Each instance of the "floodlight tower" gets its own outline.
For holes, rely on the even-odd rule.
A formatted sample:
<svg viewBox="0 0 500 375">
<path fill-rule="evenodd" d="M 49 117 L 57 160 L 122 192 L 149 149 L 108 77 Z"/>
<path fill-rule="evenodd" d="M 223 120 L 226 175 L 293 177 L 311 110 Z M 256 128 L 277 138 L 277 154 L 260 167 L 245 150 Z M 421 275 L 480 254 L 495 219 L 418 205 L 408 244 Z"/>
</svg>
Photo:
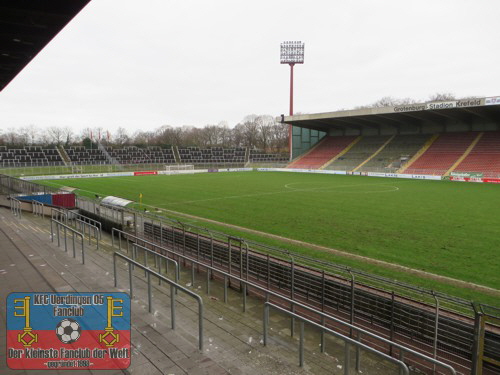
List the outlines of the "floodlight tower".
<svg viewBox="0 0 500 375">
<path fill-rule="evenodd" d="M 300 41 L 286 41 L 281 43 L 281 47 L 280 60 L 281 64 L 288 64 L 290 67 L 290 102 L 289 115 L 292 116 L 293 114 L 293 69 L 295 64 L 304 64 L 304 43 Z M 290 161 L 292 158 L 292 124 L 289 127 L 289 139 Z"/>
</svg>

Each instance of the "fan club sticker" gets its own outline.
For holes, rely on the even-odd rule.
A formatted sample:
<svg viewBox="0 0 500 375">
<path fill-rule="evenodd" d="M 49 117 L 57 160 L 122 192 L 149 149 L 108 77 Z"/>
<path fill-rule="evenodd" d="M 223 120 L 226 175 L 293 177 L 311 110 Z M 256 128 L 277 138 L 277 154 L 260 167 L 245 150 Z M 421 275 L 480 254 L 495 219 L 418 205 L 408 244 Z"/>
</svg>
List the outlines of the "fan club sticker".
<svg viewBox="0 0 500 375">
<path fill-rule="evenodd" d="M 131 359 L 130 340 L 131 336 L 130 313 L 130 299 L 127 293 L 22 293 L 14 292 L 7 297 L 7 364 L 9 368 L 26 370 L 33 369 L 63 370 L 88 369 L 124 369 L 129 367 Z"/>
</svg>

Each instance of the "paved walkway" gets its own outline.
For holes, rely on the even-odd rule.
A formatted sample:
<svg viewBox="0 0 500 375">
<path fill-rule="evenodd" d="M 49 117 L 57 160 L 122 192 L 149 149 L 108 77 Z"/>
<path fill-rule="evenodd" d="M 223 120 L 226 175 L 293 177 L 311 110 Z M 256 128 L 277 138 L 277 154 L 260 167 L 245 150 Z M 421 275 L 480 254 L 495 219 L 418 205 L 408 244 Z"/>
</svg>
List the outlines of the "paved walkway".
<svg viewBox="0 0 500 375">
<path fill-rule="evenodd" d="M 170 328 L 170 290 L 153 282 L 153 314 L 148 313 L 146 284 L 142 272 L 136 270 L 134 276 L 134 298 L 132 304 L 132 365 L 125 371 L 92 371 L 101 374 L 134 373 L 152 374 L 343 374 L 343 345 L 328 337 L 326 344 L 327 354 L 319 352 L 319 333 L 311 329 L 306 329 L 305 367 L 301 369 L 298 365 L 298 340 L 289 336 L 290 319 L 278 314 L 271 314 L 270 344 L 265 348 L 262 344 L 262 301 L 249 297 L 247 301 L 247 311 L 242 313 L 240 292 L 229 290 L 229 304 L 223 304 L 223 290 L 217 282 L 211 282 L 211 294 L 206 296 L 206 277 L 202 274 L 196 275 L 195 283 L 191 286 L 191 272 L 185 269 L 181 274 L 181 282 L 203 297 L 205 306 L 204 325 L 204 349 L 202 354 L 197 349 L 198 343 L 197 306 L 195 302 L 179 293 L 176 297 L 177 317 L 175 331 Z M 0 301 L 5 301 L 6 296 L 12 291 L 53 291 L 60 292 L 117 291 L 128 292 L 128 277 L 123 263 L 119 262 L 119 280 L 118 289 L 113 287 L 110 237 L 104 238 L 100 251 L 86 245 L 86 264 L 82 266 L 79 255 L 74 259 L 71 251 L 67 253 L 50 241 L 49 221 L 27 214 L 20 219 L 13 217 L 9 209 L 0 209 Z M 362 374 L 397 374 L 394 366 L 363 353 L 362 360 Z M 36 373 L 32 371 L 14 371 L 6 368 L 5 347 L 5 308 L 0 310 L 0 374 Z M 90 371 L 72 371 L 72 373 L 90 373 Z"/>
</svg>

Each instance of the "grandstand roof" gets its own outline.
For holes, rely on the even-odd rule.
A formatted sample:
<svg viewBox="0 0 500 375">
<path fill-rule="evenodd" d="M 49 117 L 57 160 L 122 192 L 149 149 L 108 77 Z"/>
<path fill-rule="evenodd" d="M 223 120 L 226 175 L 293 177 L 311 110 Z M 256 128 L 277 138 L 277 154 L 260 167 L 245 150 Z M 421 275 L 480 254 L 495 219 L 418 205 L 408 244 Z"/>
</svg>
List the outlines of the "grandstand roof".
<svg viewBox="0 0 500 375">
<path fill-rule="evenodd" d="M 44 0 L 40 1 L 24 0 L 0 0 L 0 92 L 4 89 L 23 68 L 73 19 L 75 15 L 81 11 L 91 0 Z"/>
<path fill-rule="evenodd" d="M 340 130 L 370 128 L 380 129 L 381 126 L 392 126 L 399 130 L 405 127 L 419 127 L 425 122 L 431 122 L 445 126 L 448 121 L 458 121 L 471 124 L 479 120 L 484 120 L 500 124 L 500 97 L 487 97 L 489 98 L 466 99 L 435 102 L 420 103 L 387 107 L 368 108 L 313 114 L 304 114 L 292 116 L 282 116 L 281 122 L 301 127 L 323 131 L 334 129 Z"/>
</svg>

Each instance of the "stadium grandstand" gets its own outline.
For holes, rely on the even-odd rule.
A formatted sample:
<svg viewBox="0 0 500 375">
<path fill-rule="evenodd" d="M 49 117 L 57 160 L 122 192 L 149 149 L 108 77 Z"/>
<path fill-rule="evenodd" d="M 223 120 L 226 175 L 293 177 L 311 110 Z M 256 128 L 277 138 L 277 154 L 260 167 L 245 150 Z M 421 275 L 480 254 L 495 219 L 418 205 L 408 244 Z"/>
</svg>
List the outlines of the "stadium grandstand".
<svg viewBox="0 0 500 375">
<path fill-rule="evenodd" d="M 255 164 L 259 165 L 278 166 L 288 164 L 287 154 L 269 153 L 259 150 L 250 150 L 246 147 L 232 148 L 213 147 L 209 148 L 187 147 L 167 147 L 151 146 L 144 148 L 131 145 L 123 147 L 104 146 L 98 142 L 97 148 L 87 148 L 81 145 L 74 145 L 65 147 L 19 146 L 12 147 L 0 146 L 0 165 L 4 168 L 14 168 L 52 166 L 116 165 L 120 166 L 127 165 L 136 165 L 192 164 L 199 167 L 210 166 L 242 166 Z"/>
<path fill-rule="evenodd" d="M 379 173 L 449 176 L 456 175 L 495 178 L 500 177 L 500 96 L 474 99 L 454 100 L 379 108 L 372 108 L 326 113 L 289 116 L 282 116 L 282 122 L 293 126 L 292 151 L 293 159 L 287 168 L 302 169 L 324 169 L 357 174 L 373 172 Z"/>
</svg>

